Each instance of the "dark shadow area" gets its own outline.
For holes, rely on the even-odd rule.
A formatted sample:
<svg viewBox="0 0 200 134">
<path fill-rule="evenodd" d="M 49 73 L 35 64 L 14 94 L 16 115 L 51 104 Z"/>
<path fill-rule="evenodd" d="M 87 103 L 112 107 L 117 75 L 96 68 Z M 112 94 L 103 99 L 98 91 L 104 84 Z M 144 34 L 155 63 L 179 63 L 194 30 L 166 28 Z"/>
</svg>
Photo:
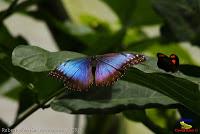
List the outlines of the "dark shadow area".
<svg viewBox="0 0 200 134">
<path fill-rule="evenodd" d="M 77 99 L 92 100 L 90 101 L 95 100 L 110 100 L 112 97 L 112 91 L 111 89 L 113 88 L 107 87 L 93 87 L 91 88 L 87 90 L 89 91 L 75 91 L 67 89 L 66 88 L 66 92 L 64 96 L 59 99 L 61 99 L 68 98 L 73 99 Z"/>
<path fill-rule="evenodd" d="M 72 114 L 95 114 L 93 113 L 98 114 L 111 114 L 118 113 L 122 112 L 126 110 L 136 110 L 140 109 L 142 110 L 150 108 L 156 108 L 171 109 L 177 108 L 177 107 L 182 104 L 180 104 L 176 103 L 178 104 L 163 105 L 154 103 L 154 104 L 149 103 L 149 104 L 141 106 L 140 106 L 134 104 L 130 104 L 125 106 L 126 105 L 119 105 L 115 107 L 102 109 L 103 108 L 97 109 L 89 108 L 85 109 L 75 110 L 71 109 Z"/>
<path fill-rule="evenodd" d="M 187 64 L 183 64 L 179 66 L 179 71 L 180 71 L 184 74 L 190 76 L 196 77 L 200 77 L 200 67 L 192 65 Z"/>
</svg>

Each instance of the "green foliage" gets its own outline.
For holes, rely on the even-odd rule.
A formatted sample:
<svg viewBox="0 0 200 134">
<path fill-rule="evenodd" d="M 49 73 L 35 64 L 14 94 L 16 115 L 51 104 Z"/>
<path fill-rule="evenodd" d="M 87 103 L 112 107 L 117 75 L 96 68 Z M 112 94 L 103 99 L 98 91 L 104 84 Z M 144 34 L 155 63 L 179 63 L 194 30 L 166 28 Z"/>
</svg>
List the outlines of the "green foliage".
<svg viewBox="0 0 200 134">
<path fill-rule="evenodd" d="M 140 65 L 135 66 L 136 69 L 129 69 L 124 79 L 130 82 L 120 82 L 115 85 L 114 86 L 97 90 L 96 88 L 90 90 L 94 90 L 93 92 L 82 93 L 81 92 L 79 97 L 73 101 L 70 100 L 72 99 L 70 94 L 65 96 L 65 98 L 71 98 L 69 99 L 63 99 L 59 101 L 53 103 L 52 106 L 55 110 L 76 113 L 76 112 L 81 113 L 80 111 L 83 111 L 87 113 L 87 109 L 91 110 L 94 109 L 93 111 L 94 113 L 102 109 L 102 110 L 113 108 L 111 111 L 114 111 L 114 109 L 118 109 L 119 106 L 126 106 L 130 105 L 143 106 L 156 103 L 166 105 L 173 104 L 173 101 L 164 97 L 161 95 L 151 91 L 150 89 L 152 89 L 162 93 L 168 96 L 181 103 L 192 110 L 198 114 L 200 113 L 200 107 L 196 107 L 200 102 L 199 79 L 192 77 L 187 76 L 179 72 L 173 74 L 163 73 L 163 71 L 157 68 L 156 59 L 152 58 L 147 58 L 147 61 Z M 32 46 L 19 46 L 13 51 L 13 55 L 12 59 L 14 64 L 23 68 L 30 71 L 46 71 L 54 69 L 56 65 L 64 61 L 63 57 L 68 57 L 66 60 L 74 57 L 75 53 L 70 57 L 71 52 L 61 52 L 51 53 L 44 50 L 40 48 Z M 85 96 L 83 100 L 79 100 L 81 96 Z M 98 98 L 102 96 L 106 97 L 99 100 Z M 104 95 L 106 94 L 111 95 L 110 97 Z M 57 58 L 62 56 L 62 59 Z M 51 58 L 50 62 L 47 61 Z M 77 54 L 77 58 L 78 56 L 81 54 Z M 137 84 L 131 84 L 135 82 Z M 147 104 L 144 98 L 146 98 Z M 54 54 L 54 56 L 50 55 Z M 94 110 L 98 109 L 97 111 Z M 97 96 L 94 95 L 97 94 Z M 61 106 L 61 108 L 58 107 Z"/>
<path fill-rule="evenodd" d="M 141 122 L 147 126 L 153 131 L 156 133 L 168 134 L 173 133 L 167 129 L 165 128 L 167 127 L 160 127 L 161 123 L 160 121 L 161 117 L 160 118 L 159 114 L 156 114 L 156 117 L 159 117 L 156 121 L 154 124 L 152 120 L 152 115 L 153 115 L 152 113 L 149 117 L 148 114 L 145 110 L 127 110 L 129 111 L 124 111 L 123 114 L 127 119 L 138 122 Z M 162 110 L 158 110 L 156 111 L 160 111 Z"/>
<path fill-rule="evenodd" d="M 119 134 L 119 130 L 120 122 L 119 123 L 120 118 L 119 117 L 114 115 L 111 115 L 107 114 L 109 115 L 88 115 L 87 118 L 87 124 L 85 129 L 85 133 L 88 134 L 108 134 L 112 133 Z M 98 128 L 98 132 L 96 129 L 94 128 Z"/>
<path fill-rule="evenodd" d="M 177 104 L 177 102 L 157 92 L 149 90 L 148 88 L 141 86 L 137 84 L 130 83 L 123 81 L 118 81 L 114 86 L 107 88 L 99 88 L 89 89 L 92 90 L 87 93 L 68 93 L 68 94 L 64 96 L 64 98 L 59 100 L 55 100 L 51 105 L 52 108 L 57 111 L 71 113 L 89 114 L 102 113 L 111 113 L 120 112 L 126 109 L 148 108 L 153 107 L 169 107 Z"/>
<path fill-rule="evenodd" d="M 55 52 L 51 53 L 45 50 L 35 46 L 19 46 L 15 48 L 12 54 L 12 59 L 13 65 L 22 67 L 23 68 L 30 71 L 35 72 L 40 72 L 49 71 L 53 69 L 58 65 L 62 63 L 64 60 L 68 60 L 73 58 L 82 57 L 83 55 L 78 53 L 66 51 L 62 52 Z"/>
<path fill-rule="evenodd" d="M 0 94 L 11 98 L 18 102 L 19 106 L 15 122 L 8 128 L 14 128 L 31 114 L 38 109 L 50 106 L 53 110 L 73 114 L 98 114 L 94 116 L 87 116 L 87 123 L 85 133 L 94 133 L 99 128 L 98 134 L 109 133 L 115 128 L 116 133 L 127 132 L 120 130 L 120 118 L 114 114 L 99 116 L 100 113 L 115 113 L 122 112 L 125 117 L 134 121 L 141 122 L 151 130 L 156 133 L 172 133 L 173 125 L 178 118 L 176 113 L 180 113 L 183 118 L 189 113 L 191 118 L 199 118 L 200 114 L 200 69 L 197 58 L 193 58 L 196 54 L 184 48 L 181 41 L 189 41 L 198 48 L 200 31 L 199 24 L 199 0 L 179 0 L 175 1 L 169 0 L 128 0 L 123 1 L 119 0 L 95 0 L 88 2 L 90 0 L 76 0 L 72 1 L 68 0 L 26 0 L 19 3 L 18 0 L 5 0 L 11 5 L 5 10 L 0 12 Z M 134 66 L 128 69 L 124 77 L 112 86 L 108 87 L 95 87 L 86 92 L 76 92 L 63 88 L 63 83 L 55 80 L 48 77 L 48 72 L 64 61 L 89 55 L 94 55 L 112 52 L 120 52 L 126 51 L 143 53 L 148 58 L 144 63 Z M 17 12 L 39 20 L 46 23 L 57 45 L 61 51 L 57 52 L 50 52 L 39 47 L 29 45 L 25 38 L 20 36 L 14 37 L 4 24 L 4 19 Z M 181 64 L 178 72 L 174 73 L 167 73 L 157 67 L 157 60 L 155 56 L 158 51 L 169 55 L 173 53 L 178 54 Z M 155 29 L 153 26 L 160 27 L 160 33 L 152 37 L 144 29 L 147 27 Z M 37 5 L 37 9 L 33 11 L 27 10 L 28 6 Z M 0 127 L 7 127 L 7 125 L 0 119 Z M 4 88 L 8 85 L 12 85 L 8 91 Z M 11 82 L 14 78 L 17 82 Z M 152 107 L 155 110 L 147 110 Z M 173 107 L 173 111 L 168 109 Z"/>
<path fill-rule="evenodd" d="M 200 1 L 198 0 L 194 0 L 190 1 L 186 0 L 179 0 L 175 1 L 171 0 L 154 0 L 154 5 L 157 12 L 164 18 L 165 22 L 161 30 L 162 31 L 162 35 L 168 40 L 169 40 L 190 41 L 195 44 L 199 45 L 200 25 L 200 9 L 199 5 Z"/>
</svg>

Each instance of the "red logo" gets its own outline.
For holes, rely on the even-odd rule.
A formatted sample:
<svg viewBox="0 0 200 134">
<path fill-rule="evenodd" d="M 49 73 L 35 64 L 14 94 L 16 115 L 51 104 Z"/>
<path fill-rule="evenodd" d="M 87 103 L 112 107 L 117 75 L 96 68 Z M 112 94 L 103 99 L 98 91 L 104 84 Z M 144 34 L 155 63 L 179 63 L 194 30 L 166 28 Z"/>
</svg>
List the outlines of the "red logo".
<svg viewBox="0 0 200 134">
<path fill-rule="evenodd" d="M 187 133 L 192 134 L 190 133 L 198 134 L 199 130 L 198 128 L 194 128 L 190 123 L 187 123 L 183 120 L 182 120 L 178 122 L 178 126 L 180 127 L 174 129 L 174 133 Z M 189 121 L 192 122 L 192 120 Z"/>
</svg>

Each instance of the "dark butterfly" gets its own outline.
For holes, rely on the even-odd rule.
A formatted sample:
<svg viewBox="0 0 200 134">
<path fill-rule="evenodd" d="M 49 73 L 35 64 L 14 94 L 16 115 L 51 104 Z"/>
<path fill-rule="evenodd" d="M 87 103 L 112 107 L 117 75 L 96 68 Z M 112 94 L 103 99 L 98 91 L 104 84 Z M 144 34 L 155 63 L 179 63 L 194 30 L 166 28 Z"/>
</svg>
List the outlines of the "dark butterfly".
<svg viewBox="0 0 200 134">
<path fill-rule="evenodd" d="M 65 86 L 69 87 L 68 88 L 81 91 L 82 90 L 87 90 L 91 85 L 102 86 L 108 86 L 114 83 L 118 78 L 122 76 L 124 72 L 130 65 L 134 65 L 142 62 L 146 60 L 144 55 L 127 53 L 110 53 L 108 54 L 100 55 L 88 57 L 69 60 L 66 61 L 61 64 L 54 70 L 49 73 L 50 76 L 54 77 L 63 81 L 64 81 Z"/>
<path fill-rule="evenodd" d="M 176 54 L 171 54 L 169 57 L 161 53 L 157 53 L 158 60 L 157 62 L 157 66 L 162 69 L 166 71 L 167 72 L 173 72 L 173 73 L 177 71 L 178 71 L 179 65 L 179 60 L 178 56 L 174 55 Z"/>
</svg>

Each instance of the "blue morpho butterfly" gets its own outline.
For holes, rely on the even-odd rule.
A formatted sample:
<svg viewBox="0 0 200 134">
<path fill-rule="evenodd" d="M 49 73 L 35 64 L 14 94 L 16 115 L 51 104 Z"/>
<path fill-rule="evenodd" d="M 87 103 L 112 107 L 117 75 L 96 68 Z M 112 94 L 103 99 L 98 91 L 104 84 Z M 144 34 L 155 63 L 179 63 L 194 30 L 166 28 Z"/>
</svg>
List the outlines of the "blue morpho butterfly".
<svg viewBox="0 0 200 134">
<path fill-rule="evenodd" d="M 74 59 L 65 61 L 61 64 L 54 70 L 49 73 L 50 76 L 54 77 L 63 81 L 64 81 L 65 86 L 71 89 L 80 91 L 84 90 L 88 90 L 92 85 L 99 86 L 109 86 L 113 84 L 120 77 L 124 74 L 124 72 L 129 66 L 141 63 L 141 62 L 145 61 L 145 56 L 140 54 L 124 53 L 109 53 L 107 54 L 94 56 L 81 58 Z"/>
</svg>

